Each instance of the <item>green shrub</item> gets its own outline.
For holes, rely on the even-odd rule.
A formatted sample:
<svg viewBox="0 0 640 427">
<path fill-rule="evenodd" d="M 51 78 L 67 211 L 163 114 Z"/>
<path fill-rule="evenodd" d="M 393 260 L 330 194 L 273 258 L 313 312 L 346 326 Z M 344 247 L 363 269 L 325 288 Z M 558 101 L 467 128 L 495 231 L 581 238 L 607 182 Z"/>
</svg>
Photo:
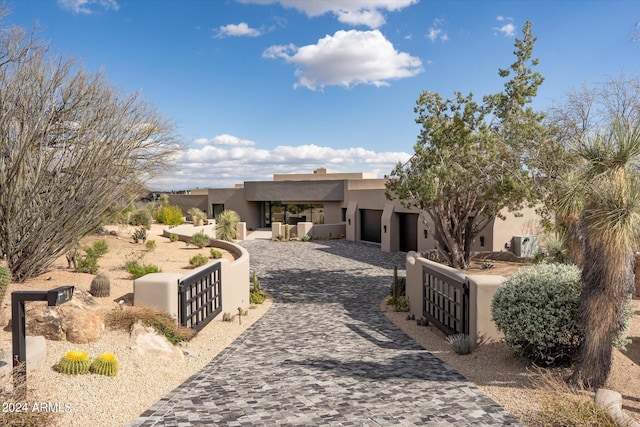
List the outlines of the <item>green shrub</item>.
<svg viewBox="0 0 640 427">
<path fill-rule="evenodd" d="M 465 355 L 469 354 L 473 350 L 474 346 L 469 335 L 463 334 L 456 334 L 446 337 L 447 341 L 456 354 Z"/>
<path fill-rule="evenodd" d="M 168 205 L 160 208 L 157 213 L 156 217 L 156 221 L 168 225 L 179 225 L 184 223 L 183 215 L 182 211 L 179 206 L 172 205 Z"/>
<path fill-rule="evenodd" d="M 141 264 L 136 260 L 128 260 L 125 265 L 125 269 L 128 273 L 132 275 L 133 279 L 139 278 L 147 274 L 160 272 L 162 271 L 157 265 L 151 264 Z"/>
<path fill-rule="evenodd" d="M 147 240 L 145 244 L 145 248 L 150 251 L 154 251 L 155 250 L 157 245 L 156 244 L 155 240 Z"/>
<path fill-rule="evenodd" d="M 169 238 L 169 239 L 171 242 L 175 242 L 179 240 L 179 236 L 178 235 L 174 233 L 170 233 Z"/>
<path fill-rule="evenodd" d="M 107 253 L 108 253 L 108 244 L 103 240 L 98 240 L 93 243 L 92 248 L 94 252 L 97 257 L 100 257 Z"/>
<path fill-rule="evenodd" d="M 515 273 L 495 293 L 491 308 L 493 318 L 499 330 L 504 333 L 504 341 L 514 349 L 516 353 L 538 362 L 550 365 L 560 365 L 570 362 L 583 338 L 578 328 L 579 296 L 581 291 L 580 270 L 575 266 L 541 263 Z"/>
<path fill-rule="evenodd" d="M 146 209 L 139 209 L 132 214 L 129 223 L 135 226 L 144 226 L 148 231 L 151 227 L 151 223 L 152 219 L 150 212 Z"/>
<path fill-rule="evenodd" d="M 196 268 L 206 264 L 208 261 L 207 257 L 201 254 L 198 254 L 194 256 L 189 260 L 189 264 L 194 268 Z"/>
<path fill-rule="evenodd" d="M 198 232 L 200 233 L 195 233 L 192 237 L 188 242 L 188 244 L 192 244 L 199 247 L 200 248 L 208 246 L 210 244 L 211 238 L 203 232 Z"/>
<path fill-rule="evenodd" d="M 239 215 L 235 211 L 229 210 L 225 210 L 216 217 L 216 235 L 218 239 L 228 241 L 232 241 L 236 238 L 237 228 L 236 230 L 237 225 L 240 220 Z"/>
<path fill-rule="evenodd" d="M 95 253 L 91 248 L 86 248 L 86 255 L 80 255 L 76 257 L 76 271 L 83 273 L 96 274 L 99 268 L 98 262 L 98 258 Z"/>
<path fill-rule="evenodd" d="M 215 259 L 219 259 L 222 258 L 223 254 L 218 250 L 214 248 L 211 248 L 210 252 L 211 258 Z"/>
</svg>

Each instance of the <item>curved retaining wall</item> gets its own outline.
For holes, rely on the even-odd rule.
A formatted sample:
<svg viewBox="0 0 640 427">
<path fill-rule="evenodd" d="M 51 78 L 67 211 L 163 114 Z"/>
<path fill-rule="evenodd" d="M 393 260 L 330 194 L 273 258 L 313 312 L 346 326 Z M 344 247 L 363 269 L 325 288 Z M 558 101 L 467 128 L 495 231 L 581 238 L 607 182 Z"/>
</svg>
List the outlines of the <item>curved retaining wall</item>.
<svg viewBox="0 0 640 427">
<path fill-rule="evenodd" d="M 249 299 L 250 283 L 250 262 L 248 250 L 231 242 L 212 239 L 209 246 L 223 249 L 233 253 L 236 259 L 232 262 L 221 258 L 222 298 L 222 312 L 216 318 L 222 318 L 222 313 L 228 312 L 235 315 L 239 308 L 246 308 L 250 303 Z M 210 264 L 206 265 L 182 275 L 175 273 L 155 273 L 144 276 L 134 281 L 134 305 L 138 306 L 142 305 L 154 307 L 170 313 L 175 317 L 178 312 L 177 301 L 178 281 L 197 273 L 201 269 L 206 268 Z M 180 241 L 188 241 L 193 234 L 201 231 L 212 236 L 211 229 L 216 225 L 198 226 L 186 225 L 163 230 L 163 236 L 168 238 L 170 234 L 177 234 Z M 137 285 L 139 292 L 135 293 Z"/>
</svg>

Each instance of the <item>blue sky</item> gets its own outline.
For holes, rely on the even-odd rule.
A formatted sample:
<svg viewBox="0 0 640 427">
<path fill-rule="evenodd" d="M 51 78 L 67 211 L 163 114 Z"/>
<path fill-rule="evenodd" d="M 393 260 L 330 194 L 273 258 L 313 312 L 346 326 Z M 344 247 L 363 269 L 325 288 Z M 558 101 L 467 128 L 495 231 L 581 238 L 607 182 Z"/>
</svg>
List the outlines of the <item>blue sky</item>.
<svg viewBox="0 0 640 427">
<path fill-rule="evenodd" d="M 38 21 L 41 35 L 59 53 L 81 59 L 89 71 L 103 70 L 111 83 L 128 93 L 137 91 L 175 124 L 177 133 L 187 147 L 168 174 L 149 183 L 151 189 L 174 190 L 201 187 L 228 187 L 247 180 L 270 180 L 273 173 L 301 173 L 324 167 L 336 172 L 362 171 L 385 176 L 398 161 L 408 160 L 419 131 L 413 110 L 421 91 L 430 90 L 448 98 L 457 90 L 480 97 L 501 90 L 505 80 L 498 77 L 497 68 L 507 68 L 514 60 L 514 43 L 527 19 L 532 21 L 534 34 L 539 38 L 533 51 L 545 80 L 534 105 L 541 110 L 562 99 L 566 91 L 615 77 L 640 74 L 640 41 L 633 40 L 640 17 L 640 1 L 565 1 L 296 0 L 8 0 L 11 13 L 6 22 L 30 28 Z"/>
</svg>

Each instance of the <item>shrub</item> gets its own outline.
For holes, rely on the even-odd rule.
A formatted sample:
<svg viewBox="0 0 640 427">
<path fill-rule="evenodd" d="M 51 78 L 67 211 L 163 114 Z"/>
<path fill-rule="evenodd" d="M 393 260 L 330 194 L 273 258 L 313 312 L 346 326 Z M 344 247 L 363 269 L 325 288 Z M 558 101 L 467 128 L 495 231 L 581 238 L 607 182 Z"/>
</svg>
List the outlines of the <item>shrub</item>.
<svg viewBox="0 0 640 427">
<path fill-rule="evenodd" d="M 151 228 L 151 224 L 152 218 L 150 212 L 146 209 L 139 209 L 132 214 L 129 223 L 135 226 L 144 226 L 144 228 L 148 230 Z"/>
<path fill-rule="evenodd" d="M 183 215 L 182 211 L 179 206 L 172 205 L 168 205 L 160 208 L 157 213 L 156 217 L 156 221 L 168 225 L 179 225 L 184 223 Z"/>
<path fill-rule="evenodd" d="M 210 252 L 211 256 L 211 258 L 215 259 L 219 259 L 222 258 L 223 254 L 218 250 L 214 248 L 211 248 Z"/>
<path fill-rule="evenodd" d="M 504 341 L 519 354 L 535 361 L 550 365 L 566 364 L 571 361 L 582 339 L 577 323 L 579 307 L 579 297 L 581 289 L 580 270 L 574 266 L 541 263 L 515 273 L 497 291 L 494 296 L 491 309 L 493 318 L 499 330 L 504 333 Z"/>
<path fill-rule="evenodd" d="M 136 322 L 140 322 L 145 325 L 153 327 L 156 331 L 166 337 L 171 343 L 175 345 L 192 337 L 194 333 L 192 329 L 178 325 L 174 319 L 168 314 L 153 308 L 147 307 L 127 307 L 123 310 L 117 308 L 106 313 L 105 318 L 105 322 L 107 326 L 113 329 L 125 330 L 130 332 L 133 326 Z"/>
<path fill-rule="evenodd" d="M 108 253 L 108 244 L 103 240 L 98 240 L 93 243 L 92 248 L 94 252 L 97 257 L 100 257 L 107 253 Z"/>
<path fill-rule="evenodd" d="M 125 269 L 128 273 L 132 275 L 133 279 L 139 278 L 147 274 L 160 272 L 162 271 L 157 265 L 151 264 L 141 264 L 136 260 L 128 260 L 125 265 Z"/>
<path fill-rule="evenodd" d="M 154 251 L 156 248 L 156 244 L 155 240 L 147 240 L 145 244 L 146 249 L 150 251 Z"/>
<path fill-rule="evenodd" d="M 463 334 L 456 334 L 446 337 L 447 341 L 456 354 L 465 355 L 470 354 L 474 347 L 469 335 Z"/>
<path fill-rule="evenodd" d="M 195 233 L 192 237 L 188 242 L 188 244 L 192 244 L 201 248 L 208 246 L 210 244 L 211 238 L 203 232 L 198 232 L 200 233 Z"/>
<path fill-rule="evenodd" d="M 189 260 L 189 264 L 194 268 L 196 268 L 206 264 L 208 261 L 207 257 L 201 254 L 198 254 L 194 256 Z"/>
<path fill-rule="evenodd" d="M 237 230 L 236 229 L 237 225 L 240 220 L 239 215 L 235 211 L 229 210 L 225 210 L 216 217 L 216 234 L 218 239 L 228 241 L 233 241 L 236 237 Z"/>
<path fill-rule="evenodd" d="M 110 296 L 110 280 L 105 274 L 101 273 L 97 275 L 92 281 L 90 287 L 90 294 L 95 297 L 106 297 Z"/>
<path fill-rule="evenodd" d="M 187 214 L 191 216 L 191 219 L 194 224 L 207 219 L 207 213 L 195 207 L 191 207 L 187 212 Z"/>
<path fill-rule="evenodd" d="M 96 256 L 94 251 L 90 248 L 85 248 L 87 254 L 83 255 L 76 256 L 76 271 L 83 273 L 96 274 L 99 268 L 98 262 L 98 257 Z"/>
<path fill-rule="evenodd" d="M 311 240 L 311 236 L 310 236 L 307 234 L 306 234 L 302 236 L 301 239 L 303 242 L 307 242 Z"/>
<path fill-rule="evenodd" d="M 179 236 L 178 235 L 174 233 L 170 233 L 169 238 L 169 239 L 171 242 L 175 242 L 179 240 Z"/>
</svg>

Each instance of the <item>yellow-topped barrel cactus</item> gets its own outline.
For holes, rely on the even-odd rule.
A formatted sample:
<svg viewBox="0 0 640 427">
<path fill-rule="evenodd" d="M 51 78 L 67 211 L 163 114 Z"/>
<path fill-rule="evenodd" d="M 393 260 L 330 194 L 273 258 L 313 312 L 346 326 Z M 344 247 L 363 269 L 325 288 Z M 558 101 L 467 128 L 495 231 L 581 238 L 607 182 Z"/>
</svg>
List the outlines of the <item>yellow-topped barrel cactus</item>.
<svg viewBox="0 0 640 427">
<path fill-rule="evenodd" d="M 61 359 L 56 366 L 57 372 L 74 375 L 79 374 L 84 374 L 88 372 L 91 364 L 91 360 L 89 355 L 86 352 L 78 350 L 74 350 L 66 353 Z"/>
<path fill-rule="evenodd" d="M 114 354 L 110 353 L 103 353 L 98 356 L 92 363 L 90 367 L 91 372 L 96 374 L 110 376 L 114 376 L 117 374 L 119 367 L 119 362 L 117 358 Z"/>
</svg>

